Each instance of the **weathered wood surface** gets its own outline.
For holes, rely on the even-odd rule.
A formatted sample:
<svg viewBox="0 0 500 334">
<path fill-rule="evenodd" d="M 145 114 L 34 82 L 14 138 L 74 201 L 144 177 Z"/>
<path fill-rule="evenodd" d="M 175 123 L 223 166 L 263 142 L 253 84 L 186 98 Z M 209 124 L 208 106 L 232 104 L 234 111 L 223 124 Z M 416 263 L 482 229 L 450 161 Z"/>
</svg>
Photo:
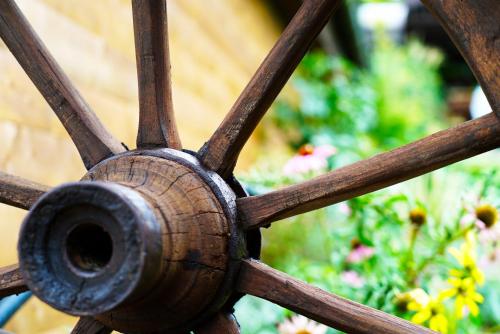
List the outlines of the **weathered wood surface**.
<svg viewBox="0 0 500 334">
<path fill-rule="evenodd" d="M 426 6 L 439 20 L 466 60 L 482 87 L 495 113 L 500 117 L 500 3 L 496 0 L 421 0 Z"/>
<path fill-rule="evenodd" d="M 496 148 L 500 146 L 500 120 L 493 112 L 478 119 L 466 122 L 452 128 L 442 131 L 410 144 L 356 163 L 338 169 L 300 184 L 294 185 L 265 194 L 252 197 L 241 198 L 237 200 L 238 209 L 243 225 L 247 228 L 254 228 L 266 225 L 270 222 L 317 209 L 386 187 L 426 173 L 456 162 Z"/>
<path fill-rule="evenodd" d="M 19 270 L 18 264 L 9 266 L 0 268 L 0 299 L 7 296 L 21 293 L 28 290 L 26 285 Z"/>
<path fill-rule="evenodd" d="M 127 153 L 110 158 L 91 169 L 81 182 L 70 183 L 53 189 L 31 209 L 23 224 L 20 235 L 19 258 L 25 281 L 37 297 L 63 312 L 81 316 L 92 316 L 105 325 L 118 331 L 135 333 L 146 332 L 176 332 L 194 325 L 200 315 L 218 311 L 230 295 L 240 259 L 245 254 L 244 241 L 235 219 L 235 194 L 215 173 L 204 170 L 193 156 L 171 149 Z M 99 240 L 95 247 L 88 247 L 88 239 Z M 58 263 L 58 266 L 47 266 L 46 263 Z M 87 272 L 98 273 L 96 277 Z M 60 291 L 55 296 L 51 291 Z"/>
<path fill-rule="evenodd" d="M 111 334 L 112 330 L 93 318 L 91 317 L 81 317 L 74 328 L 70 334 Z"/>
<path fill-rule="evenodd" d="M 172 327 L 181 323 L 196 313 L 206 308 L 217 294 L 217 290 L 224 278 L 229 260 L 227 252 L 230 231 L 221 205 L 211 192 L 210 188 L 192 170 L 173 161 L 147 156 L 125 156 L 108 160 L 105 164 L 99 165 L 89 173 L 88 178 L 121 184 L 134 189 L 144 195 L 148 199 L 154 199 L 150 202 L 157 212 L 158 221 L 165 225 L 162 240 L 164 247 L 162 257 L 163 266 L 160 278 L 150 294 L 150 302 L 144 305 L 136 305 L 142 309 L 137 317 L 128 319 L 117 314 L 113 315 L 113 321 L 119 321 L 131 331 L 140 331 L 146 319 L 154 314 L 158 322 L 170 323 Z M 176 312 L 167 312 L 172 309 Z"/>
<path fill-rule="evenodd" d="M 323 324 L 349 333 L 360 334 L 382 333 L 387 334 L 399 334 L 403 333 L 414 334 L 435 333 L 433 331 L 380 311 L 340 297 L 307 284 L 255 260 L 248 259 L 243 261 L 240 276 L 236 288 L 241 292 L 259 297 L 275 303 Z"/>
<path fill-rule="evenodd" d="M 77 148 L 86 167 L 89 168 L 104 159 L 117 153 L 125 151 L 124 147 L 107 131 L 53 58 L 13 0 L 0 1 L 0 36 L 35 85 L 57 115 L 71 137 Z"/>
<path fill-rule="evenodd" d="M 311 0 L 305 1 L 270 52 L 214 134 L 200 150 L 200 156 L 202 163 L 225 178 L 231 174 L 241 150 L 256 127 L 293 72 L 308 49 L 339 4 L 341 0 Z"/>
<path fill-rule="evenodd" d="M 166 147 L 177 149 L 182 149 L 176 126 L 173 109 L 168 38 L 167 5 L 165 0 L 133 0 L 132 3 L 137 67 L 139 90 L 139 103 L 140 107 L 139 126 L 137 141 L 137 148 Z"/>
<path fill-rule="evenodd" d="M 0 172 L 0 202 L 9 205 L 28 210 L 39 197 L 49 190 L 49 187 L 15 176 Z"/>
<path fill-rule="evenodd" d="M 240 334 L 240 328 L 238 323 L 235 317 L 231 314 L 225 313 L 221 311 L 215 315 L 212 319 L 205 323 L 197 329 L 195 330 L 195 334 L 222 334 L 220 333 L 229 334 Z"/>
</svg>

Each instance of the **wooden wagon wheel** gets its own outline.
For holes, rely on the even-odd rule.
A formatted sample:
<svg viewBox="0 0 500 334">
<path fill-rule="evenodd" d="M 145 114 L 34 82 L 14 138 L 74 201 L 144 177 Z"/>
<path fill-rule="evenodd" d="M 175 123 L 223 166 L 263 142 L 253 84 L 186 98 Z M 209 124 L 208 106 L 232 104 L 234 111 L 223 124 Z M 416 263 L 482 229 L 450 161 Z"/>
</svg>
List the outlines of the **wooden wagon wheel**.
<svg viewBox="0 0 500 334">
<path fill-rule="evenodd" d="M 81 181 L 63 185 L 53 189 L 6 174 L 0 174 L 0 201 L 29 211 L 21 230 L 18 249 L 20 264 L 0 269 L 0 298 L 30 289 L 36 296 L 57 309 L 81 317 L 73 333 L 108 333 L 113 329 L 126 333 L 239 333 L 239 327 L 231 312 L 234 303 L 243 293 L 261 297 L 322 323 L 350 333 L 427 333 L 431 331 L 398 318 L 339 297 L 308 285 L 257 261 L 260 246 L 258 229 L 275 221 L 352 198 L 411 178 L 498 147 L 500 143 L 500 10 L 497 0 L 424 0 L 425 5 L 437 16 L 468 62 L 482 86 L 493 108 L 492 113 L 394 150 L 350 165 L 303 183 L 257 196 L 247 197 L 232 174 L 239 152 L 313 41 L 339 4 L 340 0 L 306 0 L 215 133 L 198 152 L 183 151 L 177 132 L 172 107 L 166 9 L 165 0 L 132 0 L 139 84 L 140 116 L 136 150 L 129 151 L 109 134 L 54 60 L 13 1 L 1 0 L 0 5 L 0 36 L 64 125 L 76 146 L 88 171 Z"/>
</svg>

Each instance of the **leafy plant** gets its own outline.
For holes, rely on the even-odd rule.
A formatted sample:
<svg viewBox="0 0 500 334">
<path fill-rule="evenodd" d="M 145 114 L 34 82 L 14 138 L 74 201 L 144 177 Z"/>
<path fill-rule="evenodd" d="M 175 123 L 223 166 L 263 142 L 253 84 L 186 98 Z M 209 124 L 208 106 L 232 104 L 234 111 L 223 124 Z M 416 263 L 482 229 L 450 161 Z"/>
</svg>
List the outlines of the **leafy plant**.
<svg viewBox="0 0 500 334">
<path fill-rule="evenodd" d="M 305 144 L 321 145 L 326 144 L 334 145 L 342 154 L 340 163 L 347 162 L 417 139 L 443 127 L 442 117 L 444 106 L 441 84 L 438 71 L 443 56 L 436 50 L 425 47 L 418 41 L 411 41 L 403 46 L 396 46 L 381 34 L 376 42 L 369 70 L 358 69 L 347 61 L 340 58 L 334 58 L 322 53 L 312 53 L 305 57 L 293 82 L 296 97 L 281 100 L 276 104 L 274 118 L 276 123 L 286 135 L 291 146 L 296 149 Z"/>
<path fill-rule="evenodd" d="M 444 333 L 468 333 L 493 332 L 499 329 L 500 247 L 500 225 L 497 221 L 500 193 L 500 173 L 496 173 L 498 166 L 498 152 L 492 152 L 487 156 L 460 163 L 404 183 L 342 203 L 275 223 L 272 229 L 263 230 L 263 261 L 302 280 L 337 294 L 424 325 Z M 379 36 L 369 69 L 359 70 L 344 60 L 317 53 L 311 54 L 305 58 L 294 81 L 296 95 L 276 105 L 274 118 L 285 134 L 291 147 L 298 152 L 286 163 L 277 159 L 258 165 L 241 178 L 254 194 L 302 181 L 350 162 L 428 134 L 445 125 L 440 80 L 437 73 L 442 56 L 414 40 L 403 46 L 397 46 Z M 300 325 L 304 320 L 283 309 L 251 297 L 245 297 L 235 309 L 248 333 L 276 333 L 281 329 Z M 308 323 L 323 334 L 326 328 Z M 339 332 L 328 328 L 328 333 Z"/>
</svg>

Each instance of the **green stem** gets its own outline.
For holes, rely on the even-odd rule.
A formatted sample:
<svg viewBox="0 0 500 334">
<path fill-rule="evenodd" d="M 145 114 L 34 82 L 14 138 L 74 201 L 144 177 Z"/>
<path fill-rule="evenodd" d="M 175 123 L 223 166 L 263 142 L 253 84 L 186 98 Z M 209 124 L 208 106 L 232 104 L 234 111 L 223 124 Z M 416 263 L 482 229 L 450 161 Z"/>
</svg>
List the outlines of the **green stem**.
<svg viewBox="0 0 500 334">
<path fill-rule="evenodd" d="M 420 230 L 420 226 L 416 226 L 412 225 L 412 228 L 410 234 L 410 242 L 405 259 L 405 261 L 403 265 L 406 266 L 407 277 L 415 277 L 414 258 L 414 251 L 416 243 L 416 240 Z M 410 279 L 409 282 L 412 287 L 414 283 L 415 282 Z"/>
<path fill-rule="evenodd" d="M 465 235 L 475 227 L 475 224 L 471 224 L 450 238 L 442 240 L 439 245 L 435 252 L 433 252 L 433 256 L 424 259 L 416 269 L 412 277 L 410 277 L 409 281 L 411 285 L 414 285 L 417 280 L 419 276 L 435 258 L 436 254 L 437 256 L 443 255 L 446 249 L 450 244 L 459 239 L 465 237 Z"/>
<path fill-rule="evenodd" d="M 485 332 L 486 333 L 499 333 L 500 331 L 500 325 L 495 325 L 492 327 L 483 328 L 483 329 Z"/>
</svg>

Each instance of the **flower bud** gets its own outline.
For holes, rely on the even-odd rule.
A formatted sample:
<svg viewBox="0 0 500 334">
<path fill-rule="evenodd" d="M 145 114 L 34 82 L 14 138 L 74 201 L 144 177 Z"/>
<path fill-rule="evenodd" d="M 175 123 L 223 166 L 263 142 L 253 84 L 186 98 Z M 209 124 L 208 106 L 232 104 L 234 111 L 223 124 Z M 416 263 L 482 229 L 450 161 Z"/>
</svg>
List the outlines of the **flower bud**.
<svg viewBox="0 0 500 334">
<path fill-rule="evenodd" d="M 420 208 L 415 208 L 411 210 L 409 214 L 409 219 L 412 224 L 418 227 L 422 226 L 426 221 L 426 213 L 424 209 Z"/>
</svg>

